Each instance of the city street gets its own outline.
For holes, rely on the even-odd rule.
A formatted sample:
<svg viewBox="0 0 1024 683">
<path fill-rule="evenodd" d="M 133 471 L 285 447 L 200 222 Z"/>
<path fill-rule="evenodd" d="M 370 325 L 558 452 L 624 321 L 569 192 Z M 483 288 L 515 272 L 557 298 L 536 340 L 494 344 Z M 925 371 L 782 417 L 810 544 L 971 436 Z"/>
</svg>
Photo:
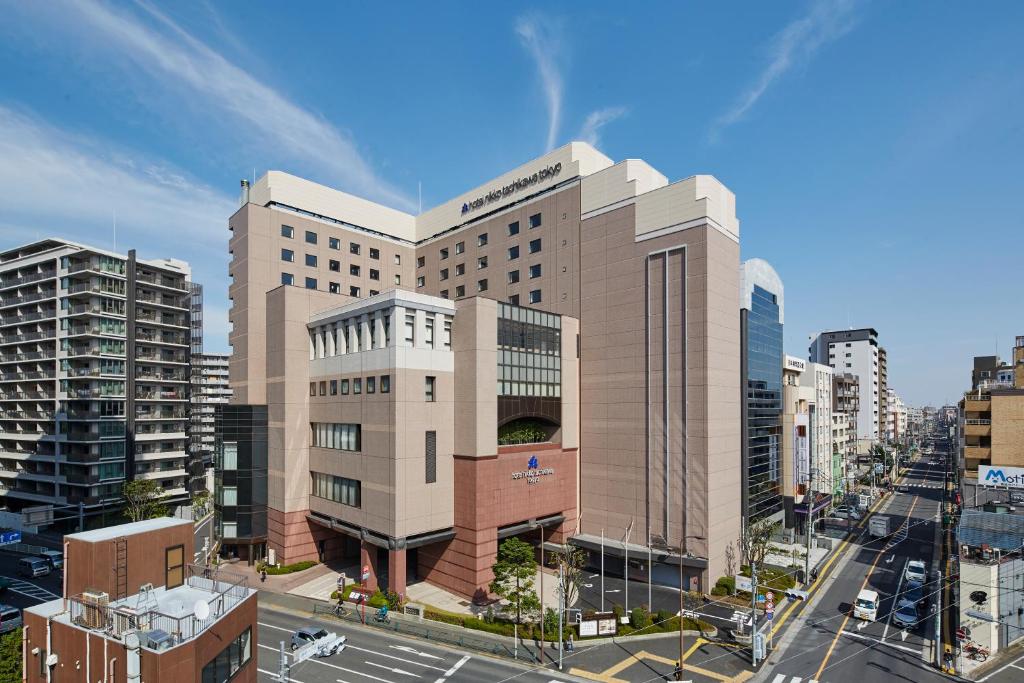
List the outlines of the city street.
<svg viewBox="0 0 1024 683">
<path fill-rule="evenodd" d="M 770 655 L 761 679 L 778 683 L 793 680 L 880 682 L 901 679 L 921 683 L 945 679 L 932 667 L 938 587 L 936 572 L 939 567 L 939 516 L 943 478 L 943 467 L 919 459 L 900 483 L 906 486 L 906 492 L 896 492 L 875 514 L 889 516 L 893 531 L 888 538 L 875 539 L 869 536 L 866 523 L 851 542 L 836 566 L 821 579 L 824 583 L 789 628 L 784 645 Z M 894 596 L 903 589 L 905 567 L 910 560 L 922 560 L 929 570 L 918 624 L 906 630 L 893 624 Z M 852 604 L 859 591 L 866 588 L 878 592 L 881 599 L 876 622 L 871 623 L 852 618 Z"/>
<path fill-rule="evenodd" d="M 464 683 L 515 681 L 527 683 L 543 683 L 581 679 L 549 671 L 537 671 L 476 653 L 463 652 L 388 633 L 376 628 L 330 620 L 320 621 L 260 607 L 259 612 L 258 643 L 259 681 L 268 683 L 276 680 L 280 659 L 280 642 L 284 641 L 289 662 L 292 658 L 288 647 L 292 633 L 300 627 L 312 624 L 346 637 L 346 646 L 341 652 L 326 658 L 312 658 L 293 666 L 290 679 L 295 683 L 356 683 L 370 681 L 381 683 L 397 683 L 419 681 Z"/>
<path fill-rule="evenodd" d="M 23 609 L 44 602 L 61 597 L 62 589 L 62 580 L 60 572 L 52 572 L 48 575 L 29 579 L 18 575 L 18 562 L 24 555 L 0 549 L 0 576 L 7 578 L 11 581 L 11 585 L 0 595 L 0 603 L 8 604 Z"/>
</svg>

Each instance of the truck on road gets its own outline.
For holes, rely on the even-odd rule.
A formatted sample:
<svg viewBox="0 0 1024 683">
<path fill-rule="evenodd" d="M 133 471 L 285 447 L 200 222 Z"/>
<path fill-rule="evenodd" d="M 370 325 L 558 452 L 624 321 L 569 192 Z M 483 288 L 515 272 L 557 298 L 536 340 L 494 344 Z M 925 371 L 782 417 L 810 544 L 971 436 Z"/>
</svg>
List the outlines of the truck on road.
<svg viewBox="0 0 1024 683">
<path fill-rule="evenodd" d="M 890 519 L 888 516 L 880 515 L 875 515 L 869 519 L 869 532 L 872 537 L 882 537 L 890 535 Z"/>
</svg>

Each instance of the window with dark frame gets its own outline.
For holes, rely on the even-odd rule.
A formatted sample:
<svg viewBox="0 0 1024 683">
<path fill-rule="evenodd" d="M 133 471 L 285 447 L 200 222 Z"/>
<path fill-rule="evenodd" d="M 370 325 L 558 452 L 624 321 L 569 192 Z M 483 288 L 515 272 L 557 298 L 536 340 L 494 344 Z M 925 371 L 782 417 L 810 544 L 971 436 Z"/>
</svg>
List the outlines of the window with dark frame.
<svg viewBox="0 0 1024 683">
<path fill-rule="evenodd" d="M 327 382 L 325 381 L 320 381 L 319 384 L 319 390 L 320 396 L 325 396 L 327 392 Z"/>
<path fill-rule="evenodd" d="M 337 395 L 338 391 L 338 380 L 332 379 L 330 382 L 330 395 Z"/>
<path fill-rule="evenodd" d="M 294 227 L 286 225 L 281 225 L 281 236 L 287 238 L 294 238 Z"/>
<path fill-rule="evenodd" d="M 365 378 L 366 390 L 366 394 L 374 394 L 376 389 L 376 376 L 370 376 Z"/>
<path fill-rule="evenodd" d="M 380 378 L 380 393 L 390 393 L 390 375 L 381 375 Z"/>
<path fill-rule="evenodd" d="M 508 235 L 511 236 L 517 235 L 519 232 L 519 224 L 518 220 L 508 224 Z"/>
<path fill-rule="evenodd" d="M 541 226 L 542 219 L 539 213 L 530 216 L 529 221 L 531 229 L 536 228 Z"/>
<path fill-rule="evenodd" d="M 309 244 L 317 244 L 317 233 L 306 230 L 305 233 L 305 242 Z"/>
</svg>

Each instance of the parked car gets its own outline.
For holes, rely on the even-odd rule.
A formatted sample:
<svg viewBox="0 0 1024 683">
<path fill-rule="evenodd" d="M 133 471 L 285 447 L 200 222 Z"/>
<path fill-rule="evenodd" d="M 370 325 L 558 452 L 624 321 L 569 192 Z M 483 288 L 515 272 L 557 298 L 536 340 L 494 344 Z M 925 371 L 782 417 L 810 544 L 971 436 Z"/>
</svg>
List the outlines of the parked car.
<svg viewBox="0 0 1024 683">
<path fill-rule="evenodd" d="M 7 633 L 13 631 L 22 626 L 22 616 L 21 612 L 18 608 L 4 604 L 0 604 L 0 634 Z"/>
<path fill-rule="evenodd" d="M 47 562 L 52 572 L 63 568 L 64 560 L 62 551 L 50 550 L 45 550 L 38 553 L 39 557 L 47 561 Z"/>
<path fill-rule="evenodd" d="M 855 618 L 862 619 L 869 621 L 875 621 L 877 617 L 877 613 L 879 602 L 879 597 L 877 592 L 865 589 L 860 591 L 855 601 L 853 615 Z"/>
<path fill-rule="evenodd" d="M 31 578 L 48 575 L 51 571 L 48 561 L 40 557 L 22 557 L 18 563 L 18 573 L 23 576 Z"/>
<path fill-rule="evenodd" d="M 927 579 L 927 574 L 924 562 L 919 560 L 911 560 L 908 564 L 905 571 L 905 581 L 915 581 L 923 584 Z"/>
<path fill-rule="evenodd" d="M 909 581 L 905 583 L 903 591 L 899 594 L 897 604 L 902 605 L 908 603 L 912 604 L 916 606 L 924 600 L 924 591 L 923 584 L 917 581 Z"/>
<path fill-rule="evenodd" d="M 842 519 L 846 519 L 857 520 L 861 519 L 861 513 L 856 508 L 844 505 L 836 507 L 832 512 L 832 516 Z"/>
<path fill-rule="evenodd" d="M 913 627 L 918 623 L 920 619 L 917 605 L 913 603 L 908 602 L 898 605 L 892 616 L 892 620 L 895 625 L 907 628 Z"/>
</svg>

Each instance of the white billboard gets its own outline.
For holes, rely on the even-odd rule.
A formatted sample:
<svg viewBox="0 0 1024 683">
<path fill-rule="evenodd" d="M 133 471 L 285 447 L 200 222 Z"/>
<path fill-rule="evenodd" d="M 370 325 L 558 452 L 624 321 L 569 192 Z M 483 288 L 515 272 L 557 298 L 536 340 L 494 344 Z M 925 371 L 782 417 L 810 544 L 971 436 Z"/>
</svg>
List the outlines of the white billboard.
<svg viewBox="0 0 1024 683">
<path fill-rule="evenodd" d="M 997 466 L 979 465 L 978 474 L 978 484 L 984 486 L 993 486 L 1024 489 L 1024 468 L 1015 467 Z"/>
</svg>

